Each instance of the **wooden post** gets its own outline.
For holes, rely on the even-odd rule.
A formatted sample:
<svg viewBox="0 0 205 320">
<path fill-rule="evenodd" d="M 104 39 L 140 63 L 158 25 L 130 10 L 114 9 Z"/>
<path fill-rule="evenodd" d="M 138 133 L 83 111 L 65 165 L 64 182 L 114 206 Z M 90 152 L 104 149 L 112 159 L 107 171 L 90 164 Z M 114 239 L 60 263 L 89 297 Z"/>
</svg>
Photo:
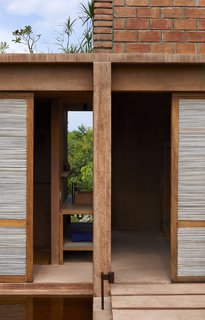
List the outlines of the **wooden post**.
<svg viewBox="0 0 205 320">
<path fill-rule="evenodd" d="M 101 285 L 100 278 L 101 272 L 108 273 L 111 269 L 111 63 L 100 63 L 96 62 L 94 65 L 94 94 L 93 98 L 94 118 L 94 247 L 93 260 L 94 268 L 93 272 L 94 278 L 94 296 L 101 296 Z M 108 295 L 109 291 L 109 286 L 106 280 L 105 287 L 105 295 Z"/>
<path fill-rule="evenodd" d="M 51 264 L 59 264 L 59 222 L 60 200 L 60 113 L 61 109 L 59 101 L 53 101 L 52 105 L 51 124 Z"/>
</svg>

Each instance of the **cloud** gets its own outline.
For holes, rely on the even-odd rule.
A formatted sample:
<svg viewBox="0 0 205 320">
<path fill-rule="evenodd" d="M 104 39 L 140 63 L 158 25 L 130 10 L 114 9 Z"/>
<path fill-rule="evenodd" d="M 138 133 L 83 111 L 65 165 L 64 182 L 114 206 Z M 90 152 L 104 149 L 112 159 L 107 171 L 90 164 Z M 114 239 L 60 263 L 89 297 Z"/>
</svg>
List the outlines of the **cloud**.
<svg viewBox="0 0 205 320">
<path fill-rule="evenodd" d="M 71 1 L 65 0 L 13 0 L 0 0 L 1 7 L 3 7 L 9 14 L 22 16 L 37 15 L 42 18 L 47 20 L 58 17 L 64 18 L 70 15 L 73 16 L 76 14 L 76 9 L 78 9 L 79 4 L 80 0 L 69 0 Z"/>
<path fill-rule="evenodd" d="M 41 38 L 38 44 L 38 51 L 47 51 L 51 52 L 57 50 L 56 46 L 52 44 L 56 42 L 57 33 L 62 31 L 62 24 L 69 16 L 73 19 L 79 16 L 80 7 L 80 3 L 88 0 L 0 0 L 1 12 L 2 16 L 0 20 L 0 41 L 8 41 L 13 51 L 20 52 L 18 51 L 25 52 L 25 48 L 11 41 L 12 37 L 12 32 L 16 29 L 22 28 L 26 25 L 30 25 L 33 27 L 33 31 L 37 34 L 41 34 Z M 76 25 L 77 39 L 81 29 L 81 28 L 79 21 Z"/>
</svg>

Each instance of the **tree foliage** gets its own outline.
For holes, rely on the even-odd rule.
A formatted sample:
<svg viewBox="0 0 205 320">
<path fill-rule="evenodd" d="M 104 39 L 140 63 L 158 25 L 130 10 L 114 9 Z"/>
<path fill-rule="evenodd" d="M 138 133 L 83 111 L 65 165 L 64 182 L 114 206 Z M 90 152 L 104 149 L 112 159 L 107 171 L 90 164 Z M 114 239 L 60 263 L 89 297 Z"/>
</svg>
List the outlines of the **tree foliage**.
<svg viewBox="0 0 205 320">
<path fill-rule="evenodd" d="M 22 29 L 19 29 L 13 32 L 13 36 L 16 37 L 11 41 L 14 41 L 16 43 L 25 45 L 30 53 L 34 53 L 34 52 L 36 49 L 36 44 L 39 40 L 41 36 L 41 34 L 37 34 L 37 35 L 33 32 L 32 28 L 29 24 Z"/>
<path fill-rule="evenodd" d="M 5 42 L 0 42 L 0 54 L 5 54 L 7 49 L 9 48 L 9 44 L 8 46 L 7 42 L 3 41 Z"/>
<path fill-rule="evenodd" d="M 92 191 L 93 187 L 93 131 L 91 128 L 87 128 L 81 124 L 78 129 L 68 133 L 68 159 L 70 166 L 69 186 L 69 190 L 71 193 L 72 188 L 71 186 L 73 182 L 79 187 L 81 191 Z"/>
</svg>

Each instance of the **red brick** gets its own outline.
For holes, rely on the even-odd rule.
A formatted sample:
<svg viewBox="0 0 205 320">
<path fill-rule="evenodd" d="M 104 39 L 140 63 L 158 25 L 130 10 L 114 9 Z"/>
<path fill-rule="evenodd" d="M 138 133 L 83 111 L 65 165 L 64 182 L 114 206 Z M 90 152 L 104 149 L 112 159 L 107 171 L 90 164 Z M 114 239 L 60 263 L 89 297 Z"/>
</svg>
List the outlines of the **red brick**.
<svg viewBox="0 0 205 320">
<path fill-rule="evenodd" d="M 151 6 L 161 6 L 159 7 L 167 6 L 171 6 L 172 4 L 172 0 L 151 0 Z"/>
<path fill-rule="evenodd" d="M 125 29 L 125 19 L 119 18 L 121 19 L 114 19 L 114 28 L 117 29 Z"/>
<path fill-rule="evenodd" d="M 161 33 L 158 31 L 139 31 L 138 36 L 138 40 L 142 42 L 153 42 L 160 41 L 161 39 Z"/>
<path fill-rule="evenodd" d="M 131 18 L 126 21 L 126 29 L 149 29 L 149 20 L 147 19 L 133 18 Z"/>
<path fill-rule="evenodd" d="M 177 43 L 176 46 L 176 53 L 179 54 L 193 54 L 197 53 L 197 49 L 195 44 L 179 43 Z"/>
<path fill-rule="evenodd" d="M 191 6 L 195 6 L 195 0 L 174 0 L 173 2 L 173 6 L 184 6 L 182 7 Z"/>
<path fill-rule="evenodd" d="M 115 31 L 114 34 L 114 41 L 125 42 L 136 41 L 137 39 L 137 32 L 135 31 Z"/>
<path fill-rule="evenodd" d="M 198 5 L 201 6 L 205 6 L 205 0 L 198 0 Z"/>
<path fill-rule="evenodd" d="M 179 20 L 181 19 L 176 19 L 174 22 L 174 28 L 178 30 L 195 30 L 196 28 L 196 21 L 195 19 L 193 20 L 189 19 Z"/>
<path fill-rule="evenodd" d="M 94 10 L 94 13 L 97 14 L 102 14 L 107 15 L 112 14 L 112 9 L 108 8 L 110 9 L 98 8 Z"/>
<path fill-rule="evenodd" d="M 132 53 L 132 52 L 137 53 L 150 53 L 151 51 L 151 46 L 150 44 L 146 44 L 132 43 L 128 43 L 127 46 L 127 52 Z"/>
<path fill-rule="evenodd" d="M 205 42 L 205 32 L 201 31 L 196 31 L 198 32 L 187 32 L 186 38 L 187 42 Z"/>
<path fill-rule="evenodd" d="M 107 34 L 112 33 L 112 28 L 108 27 L 95 27 L 94 30 L 94 34 L 105 34 L 106 33 Z"/>
<path fill-rule="evenodd" d="M 155 18 L 159 18 L 160 16 L 160 8 L 138 8 L 137 11 L 137 16 L 140 17 Z"/>
<path fill-rule="evenodd" d="M 163 32 L 162 36 L 162 40 L 164 41 L 171 42 L 184 42 L 185 38 L 185 34 L 184 32 L 170 31 L 166 31 L 168 32 Z"/>
<path fill-rule="evenodd" d="M 124 43 L 115 43 L 114 46 L 114 52 L 119 53 L 124 53 L 125 52 L 126 44 Z"/>
<path fill-rule="evenodd" d="M 107 41 L 111 41 L 112 39 L 112 34 L 94 34 L 94 41 L 103 41 L 103 40 Z"/>
<path fill-rule="evenodd" d="M 204 30 L 205 28 L 205 20 L 198 20 L 198 29 L 200 30 Z"/>
<path fill-rule="evenodd" d="M 122 18 L 131 17 L 136 17 L 136 8 L 130 8 L 122 7 L 124 8 L 119 7 L 119 8 L 117 7 L 115 8 L 114 9 L 114 16 L 117 17 L 124 17 Z"/>
<path fill-rule="evenodd" d="M 112 15 L 96 15 L 95 13 L 94 17 L 94 21 L 112 21 L 113 19 Z"/>
<path fill-rule="evenodd" d="M 172 20 L 160 19 L 154 19 L 150 21 L 150 28 L 153 29 L 157 29 L 161 30 L 166 29 L 173 29 L 173 22 Z"/>
<path fill-rule="evenodd" d="M 112 8 L 112 4 L 110 1 L 109 3 L 103 2 L 94 2 L 94 8 Z"/>
<path fill-rule="evenodd" d="M 112 21 L 94 21 L 94 27 L 108 27 L 108 26 L 112 27 Z"/>
<path fill-rule="evenodd" d="M 205 16 L 205 8 L 185 8 L 185 17 L 188 18 L 204 18 Z"/>
<path fill-rule="evenodd" d="M 114 0 L 114 6 L 124 6 L 125 4 L 125 0 Z"/>
<path fill-rule="evenodd" d="M 100 48 L 102 47 L 98 48 L 95 47 L 94 50 L 95 53 L 111 53 L 112 52 L 112 48 Z"/>
<path fill-rule="evenodd" d="M 205 44 L 198 44 L 198 53 L 201 54 L 205 54 Z"/>
<path fill-rule="evenodd" d="M 94 43 L 94 47 L 97 48 L 112 48 L 112 43 L 113 45 L 112 41 L 95 41 Z"/>
<path fill-rule="evenodd" d="M 147 6 L 149 5 L 149 1 L 147 0 L 126 0 L 126 5 L 129 6 L 136 6 L 134 7 L 139 6 Z"/>
<path fill-rule="evenodd" d="M 184 8 L 162 8 L 161 10 L 161 14 L 162 18 L 183 18 L 184 16 Z"/>
<path fill-rule="evenodd" d="M 174 44 L 169 44 L 163 43 L 165 44 L 152 44 L 151 48 L 151 52 L 154 53 L 175 53 L 175 49 Z"/>
</svg>

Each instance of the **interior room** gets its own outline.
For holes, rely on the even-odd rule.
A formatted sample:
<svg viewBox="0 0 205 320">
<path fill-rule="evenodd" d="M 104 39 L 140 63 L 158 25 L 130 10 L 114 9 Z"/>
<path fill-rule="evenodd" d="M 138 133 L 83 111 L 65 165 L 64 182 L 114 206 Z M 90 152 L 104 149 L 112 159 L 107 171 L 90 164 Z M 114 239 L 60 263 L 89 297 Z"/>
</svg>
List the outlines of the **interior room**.
<svg viewBox="0 0 205 320">
<path fill-rule="evenodd" d="M 170 282 L 170 173 L 171 169 L 170 165 L 171 115 L 171 95 L 167 93 L 114 93 L 112 97 L 112 269 L 115 273 L 115 283 L 163 283 Z"/>
<path fill-rule="evenodd" d="M 82 117 L 83 124 L 83 114 L 88 111 L 92 112 L 92 93 L 87 93 L 69 93 L 35 94 L 34 117 L 34 203 L 33 226 L 34 260 L 34 269 L 33 278 L 34 282 L 39 282 L 88 283 L 92 283 L 92 239 L 85 243 L 77 235 L 77 239 L 69 239 L 70 235 L 67 230 L 70 226 L 73 219 L 78 221 L 77 216 L 82 219 L 88 213 L 92 214 L 92 197 L 89 193 L 89 199 L 84 199 L 81 193 L 76 194 L 75 189 L 73 195 L 69 187 L 70 171 L 70 167 L 68 159 L 69 152 L 68 137 L 68 132 L 71 125 L 68 120 L 69 111 L 81 111 L 77 116 Z M 56 148 L 56 142 L 54 134 L 54 126 L 53 122 L 56 120 L 61 109 L 58 126 L 60 131 L 59 138 L 59 171 L 52 163 L 52 148 Z M 57 263 L 53 263 L 52 248 L 56 244 L 58 247 Z M 54 200 L 58 203 L 59 209 L 57 213 L 52 213 Z M 53 229 L 59 237 L 54 239 L 55 235 L 52 236 Z M 57 184 L 59 187 L 59 191 L 55 193 L 56 188 Z M 55 221 L 59 222 L 55 227 Z M 74 197 L 76 197 L 76 201 L 74 203 Z"/>
</svg>

